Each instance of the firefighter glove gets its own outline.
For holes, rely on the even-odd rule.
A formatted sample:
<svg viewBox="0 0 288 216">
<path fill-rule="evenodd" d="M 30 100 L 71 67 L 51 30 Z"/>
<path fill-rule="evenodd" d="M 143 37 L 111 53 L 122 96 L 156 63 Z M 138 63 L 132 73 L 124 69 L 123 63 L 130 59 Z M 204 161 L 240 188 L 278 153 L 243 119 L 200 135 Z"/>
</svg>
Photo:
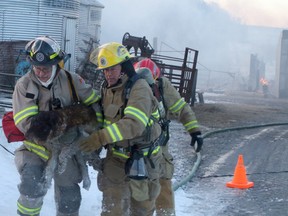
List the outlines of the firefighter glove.
<svg viewBox="0 0 288 216">
<path fill-rule="evenodd" d="M 100 155 L 102 148 L 99 149 L 99 150 L 87 153 L 85 153 L 83 154 L 84 158 L 84 160 L 88 162 L 88 165 L 93 167 L 95 171 L 102 172 L 103 170 L 103 160 L 100 156 Z"/>
<path fill-rule="evenodd" d="M 193 147 L 194 147 L 196 153 L 200 152 L 202 148 L 203 143 L 203 139 L 201 135 L 201 133 L 202 132 L 198 131 L 190 134 L 192 138 L 191 140 L 191 144 L 189 144 Z"/>
<path fill-rule="evenodd" d="M 99 132 L 94 132 L 89 136 L 80 141 L 80 149 L 86 152 L 91 152 L 99 150 L 104 145 L 103 141 L 99 135 Z"/>
</svg>

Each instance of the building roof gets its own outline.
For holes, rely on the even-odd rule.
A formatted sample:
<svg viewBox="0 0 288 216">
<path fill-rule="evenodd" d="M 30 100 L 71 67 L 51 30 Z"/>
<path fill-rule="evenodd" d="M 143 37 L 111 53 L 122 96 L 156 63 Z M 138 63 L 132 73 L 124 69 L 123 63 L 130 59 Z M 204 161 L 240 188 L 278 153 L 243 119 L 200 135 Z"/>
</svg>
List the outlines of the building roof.
<svg viewBox="0 0 288 216">
<path fill-rule="evenodd" d="M 80 2 L 81 4 L 94 6 L 104 8 L 104 5 L 99 2 L 100 1 L 94 0 L 80 0 Z"/>
</svg>

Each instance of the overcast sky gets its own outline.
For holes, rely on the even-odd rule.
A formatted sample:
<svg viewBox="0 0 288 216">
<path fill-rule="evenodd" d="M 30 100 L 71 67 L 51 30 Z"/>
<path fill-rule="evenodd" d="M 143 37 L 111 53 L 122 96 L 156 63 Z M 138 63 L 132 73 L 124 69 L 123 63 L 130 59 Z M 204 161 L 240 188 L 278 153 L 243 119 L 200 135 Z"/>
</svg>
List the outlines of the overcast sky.
<svg viewBox="0 0 288 216">
<path fill-rule="evenodd" d="M 204 2 L 210 5 L 214 4 L 230 15 L 226 19 L 232 18 L 237 22 L 244 24 L 269 27 L 284 28 L 288 28 L 288 1 L 282 0 L 196 0 L 183 0 L 179 1 L 171 0 L 147 0 L 143 1 L 137 0 L 123 0 L 119 1 L 111 0 L 99 0 L 105 7 L 102 16 L 102 41 L 105 42 L 113 40 L 118 40 L 125 32 L 125 31 L 140 35 L 138 36 L 144 35 L 148 37 L 156 37 L 159 32 L 166 32 L 173 29 L 179 32 L 179 25 L 185 26 L 193 20 L 198 18 L 201 13 L 205 12 L 206 6 L 202 3 Z M 211 17 L 211 10 L 206 15 Z"/>
<path fill-rule="evenodd" d="M 236 18 L 240 20 L 240 21 L 249 25 L 254 25 L 271 27 L 288 28 L 288 15 L 287 11 L 288 7 L 288 1 L 284 0 L 232 0 L 234 1 L 228 0 L 204 0 L 205 2 L 210 3 L 215 3 L 221 8 L 227 11 L 231 16 Z"/>
<path fill-rule="evenodd" d="M 183 51 L 187 47 L 199 50 L 198 67 L 200 79 L 210 77 L 211 74 L 219 78 L 219 72 L 214 71 L 226 71 L 230 73 L 248 75 L 249 73 L 250 54 L 256 54 L 259 58 L 265 62 L 268 76 L 273 79 L 275 72 L 276 48 L 279 41 L 282 29 L 286 26 L 288 27 L 288 13 L 284 10 L 288 8 L 288 1 L 282 0 L 189 0 L 174 1 L 176 0 L 147 0 L 143 1 L 135 0 L 99 0 L 105 7 L 102 13 L 102 28 L 100 44 L 113 41 L 122 42 L 123 35 L 127 32 L 134 36 L 141 37 L 145 36 L 153 46 L 153 39 L 157 37 L 157 47 L 153 48 L 164 54 L 168 54 L 177 57 L 183 57 Z M 231 76 L 223 73 L 223 81 L 231 82 Z M 253 26 L 262 26 L 257 28 Z"/>
</svg>

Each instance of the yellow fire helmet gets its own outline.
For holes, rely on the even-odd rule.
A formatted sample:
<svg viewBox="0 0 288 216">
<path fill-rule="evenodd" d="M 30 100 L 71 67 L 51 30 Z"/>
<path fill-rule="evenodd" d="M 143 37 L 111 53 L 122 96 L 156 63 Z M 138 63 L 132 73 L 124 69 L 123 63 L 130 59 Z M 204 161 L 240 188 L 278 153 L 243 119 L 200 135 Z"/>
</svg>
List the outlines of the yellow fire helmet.
<svg viewBox="0 0 288 216">
<path fill-rule="evenodd" d="M 94 50 L 90 55 L 90 59 L 91 63 L 95 64 L 99 70 L 108 68 L 124 62 L 130 59 L 131 57 L 128 51 L 125 46 L 119 43 L 115 42 L 111 42 L 102 45 Z"/>
</svg>

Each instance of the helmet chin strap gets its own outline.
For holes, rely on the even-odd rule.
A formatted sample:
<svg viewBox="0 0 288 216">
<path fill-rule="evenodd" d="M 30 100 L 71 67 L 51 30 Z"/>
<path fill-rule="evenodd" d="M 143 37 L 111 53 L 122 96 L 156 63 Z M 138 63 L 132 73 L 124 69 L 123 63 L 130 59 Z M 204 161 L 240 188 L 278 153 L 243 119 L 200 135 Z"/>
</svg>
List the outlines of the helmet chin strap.
<svg viewBox="0 0 288 216">
<path fill-rule="evenodd" d="M 56 74 L 57 66 L 58 65 L 53 65 L 52 68 L 52 72 L 50 78 L 45 82 L 41 81 L 37 76 L 37 78 L 42 85 L 46 87 L 48 87 L 52 82 Z"/>
</svg>

